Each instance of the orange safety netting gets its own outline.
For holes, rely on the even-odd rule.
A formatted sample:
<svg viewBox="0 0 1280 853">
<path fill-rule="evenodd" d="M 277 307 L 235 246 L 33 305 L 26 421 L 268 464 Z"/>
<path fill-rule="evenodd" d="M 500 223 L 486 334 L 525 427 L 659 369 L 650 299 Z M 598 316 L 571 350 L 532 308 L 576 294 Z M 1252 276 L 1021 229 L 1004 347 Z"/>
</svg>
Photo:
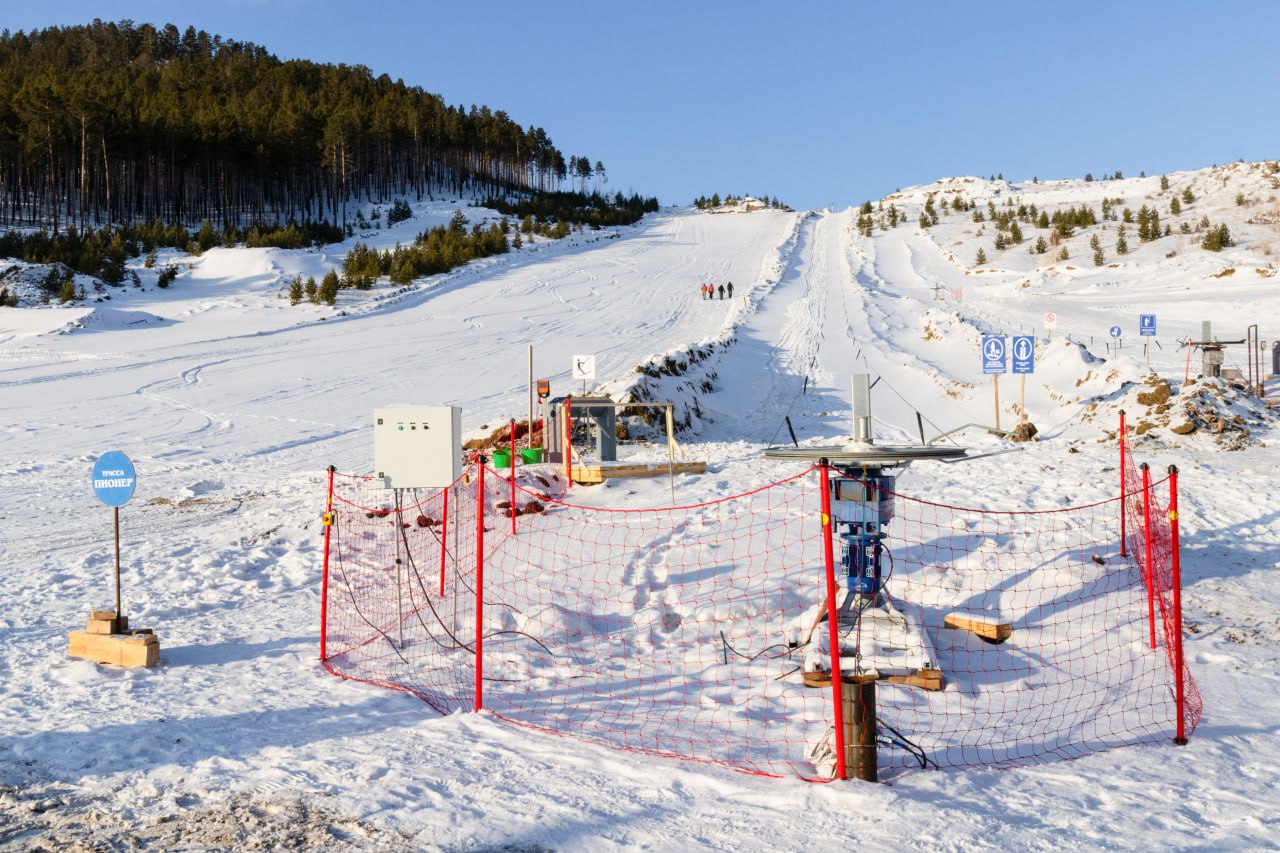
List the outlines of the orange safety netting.
<svg viewBox="0 0 1280 853">
<path fill-rule="evenodd" d="M 411 692 L 442 713 L 479 706 L 511 722 L 622 749 L 713 762 L 758 773 L 819 778 L 831 776 L 832 690 L 806 686 L 804 671 L 830 668 L 826 597 L 820 479 L 817 468 L 749 493 L 693 506 L 658 509 L 598 509 L 562 502 L 527 480 L 516 489 L 516 534 L 511 533 L 510 484 L 491 469 L 475 466 L 449 489 L 391 492 L 368 478 L 335 476 L 322 655 L 333 673 Z M 1121 554 L 1120 500 L 1049 512 L 993 512 L 951 507 L 896 495 L 885 542 L 883 607 L 848 611 L 840 620 L 840 671 L 876 673 L 880 773 L 915 767 L 1012 766 L 1170 738 L 1176 729 L 1172 659 L 1151 648 L 1145 563 Z M 1009 634 L 997 644 L 979 635 L 999 625 Z"/>
</svg>

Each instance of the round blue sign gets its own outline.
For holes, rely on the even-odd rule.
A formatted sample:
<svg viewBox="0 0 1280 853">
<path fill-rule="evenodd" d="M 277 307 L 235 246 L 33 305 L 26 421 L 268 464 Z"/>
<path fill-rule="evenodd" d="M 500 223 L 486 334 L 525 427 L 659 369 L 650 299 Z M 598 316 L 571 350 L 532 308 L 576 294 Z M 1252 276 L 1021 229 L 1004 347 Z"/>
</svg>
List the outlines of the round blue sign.
<svg viewBox="0 0 1280 853">
<path fill-rule="evenodd" d="M 107 506 L 118 507 L 123 506 L 134 494 L 136 483 L 136 475 L 134 467 L 128 456 L 118 451 L 111 451 L 102 455 L 95 463 L 92 473 L 92 485 L 97 498 Z"/>
<path fill-rule="evenodd" d="M 1122 332 L 1121 327 L 1117 326 L 1110 326 L 1109 333 L 1111 337 L 1117 338 L 1121 337 Z"/>
</svg>

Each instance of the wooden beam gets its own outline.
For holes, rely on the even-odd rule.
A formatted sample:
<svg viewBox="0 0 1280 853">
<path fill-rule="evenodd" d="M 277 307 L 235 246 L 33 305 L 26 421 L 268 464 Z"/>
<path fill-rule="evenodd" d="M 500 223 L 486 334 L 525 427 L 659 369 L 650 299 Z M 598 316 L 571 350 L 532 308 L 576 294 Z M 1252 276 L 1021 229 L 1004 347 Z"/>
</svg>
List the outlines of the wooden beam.
<svg viewBox="0 0 1280 853">
<path fill-rule="evenodd" d="M 953 629 L 969 631 L 987 642 L 997 644 L 1002 643 L 1012 635 L 1012 623 L 999 621 L 999 617 L 988 617 L 975 614 L 949 613 L 944 618 L 944 626 Z"/>
</svg>

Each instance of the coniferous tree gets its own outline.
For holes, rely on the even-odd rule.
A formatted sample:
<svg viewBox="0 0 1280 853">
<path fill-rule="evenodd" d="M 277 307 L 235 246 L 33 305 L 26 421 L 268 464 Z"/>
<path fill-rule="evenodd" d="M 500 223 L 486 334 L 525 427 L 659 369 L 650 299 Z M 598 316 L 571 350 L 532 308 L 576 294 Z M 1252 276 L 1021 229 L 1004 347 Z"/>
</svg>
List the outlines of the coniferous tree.
<svg viewBox="0 0 1280 853">
<path fill-rule="evenodd" d="M 320 301 L 328 305 L 332 306 L 336 303 L 336 299 L 340 288 L 340 280 L 338 274 L 335 270 L 331 270 L 322 278 L 318 293 Z"/>
<path fill-rule="evenodd" d="M 1192 191 L 1190 187 L 1188 187 L 1183 190 L 1182 197 L 1183 203 L 1188 204 L 1192 204 L 1195 199 Z"/>
<path fill-rule="evenodd" d="M 1037 239 L 1034 245 L 1033 250 L 1035 254 L 1044 255 L 1048 250 L 1048 244 L 1043 235 L 1037 237 Z"/>
<path fill-rule="evenodd" d="M 289 296 L 290 304 L 295 306 L 301 303 L 304 295 L 304 287 L 301 275 L 295 275 L 291 281 L 289 287 Z"/>
<path fill-rule="evenodd" d="M 987 264 L 987 257 L 984 250 L 980 245 L 975 260 L 975 265 L 979 266 Z"/>
<path fill-rule="evenodd" d="M 1090 245 L 1093 250 L 1093 262 L 1095 266 L 1102 266 L 1105 262 L 1105 256 L 1098 236 L 1094 234 L 1090 241 Z"/>
<path fill-rule="evenodd" d="M 1012 243 L 1019 244 L 1024 240 L 1023 235 L 1017 220 L 1011 220 L 1009 227 L 1009 238 Z"/>
<path fill-rule="evenodd" d="M 1167 175 L 1162 175 L 1160 179 L 1160 189 L 1163 191 L 1169 189 L 1169 181 Z"/>
<path fill-rule="evenodd" d="M 1169 207 L 1172 215 L 1179 215 L 1181 212 L 1181 204 L 1176 196 L 1171 198 Z"/>
<path fill-rule="evenodd" d="M 1128 250 L 1128 246 L 1124 227 L 1122 225 L 1119 230 L 1115 248 L 1116 254 L 1119 256 L 1123 256 L 1127 254 Z"/>
</svg>

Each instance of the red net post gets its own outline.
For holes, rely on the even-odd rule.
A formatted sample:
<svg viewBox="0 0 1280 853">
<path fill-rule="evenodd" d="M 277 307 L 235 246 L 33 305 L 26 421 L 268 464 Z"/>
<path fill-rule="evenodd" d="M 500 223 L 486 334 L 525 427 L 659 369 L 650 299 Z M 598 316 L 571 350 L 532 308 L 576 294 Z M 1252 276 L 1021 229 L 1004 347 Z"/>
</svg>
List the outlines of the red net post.
<svg viewBox="0 0 1280 853">
<path fill-rule="evenodd" d="M 1155 620 L 1155 602 L 1154 549 L 1151 510 L 1152 494 L 1149 467 L 1145 462 L 1140 466 L 1142 477 L 1143 499 L 1144 558 L 1143 573 L 1147 588 L 1148 602 L 1148 614 L 1150 630 L 1150 648 L 1157 648 Z"/>
<path fill-rule="evenodd" d="M 1168 467 L 1169 477 L 1170 503 L 1169 517 L 1170 523 L 1173 611 L 1172 635 L 1174 642 L 1174 674 L 1176 689 L 1176 730 L 1175 743 L 1184 746 L 1187 742 L 1185 727 L 1186 705 L 1186 680 L 1184 665 L 1181 599 L 1180 554 L 1178 519 L 1177 467 L 1172 465 Z"/>
<path fill-rule="evenodd" d="M 840 638 L 833 550 L 833 527 L 831 515 L 830 468 L 828 460 L 824 458 L 819 461 L 821 476 L 822 545 L 824 560 L 827 618 L 828 622 L 834 729 L 834 739 L 836 754 L 835 768 L 836 778 L 843 780 L 847 779 L 844 709 L 842 693 L 842 676 L 840 664 Z"/>
<path fill-rule="evenodd" d="M 483 580 L 484 558 L 485 475 L 486 461 L 481 455 L 477 460 L 476 524 L 475 603 L 476 607 L 474 648 L 475 668 L 474 709 L 478 712 L 483 710 L 483 638 L 484 584 Z"/>
<path fill-rule="evenodd" d="M 445 594 L 447 551 L 443 544 L 447 541 L 449 503 L 448 505 L 449 486 L 442 490 L 442 510 L 440 522 L 440 535 L 442 547 L 440 549 L 440 565 L 439 594 L 442 598 Z"/>
<path fill-rule="evenodd" d="M 511 534 L 516 534 L 516 475 L 516 422 L 514 418 L 510 420 L 510 497 L 509 501 L 510 505 L 509 511 L 511 520 Z"/>
<path fill-rule="evenodd" d="M 323 517 L 324 531 L 321 608 L 320 621 L 320 661 L 327 660 L 327 625 L 329 574 L 331 531 L 335 517 L 333 511 L 334 477 L 336 469 L 331 464 L 328 468 L 328 488 L 325 513 Z"/>
<path fill-rule="evenodd" d="M 1119 413 L 1120 418 L 1119 433 L 1120 461 L 1120 556 L 1127 556 L 1126 543 L 1126 512 L 1127 506 L 1126 483 L 1126 421 L 1125 412 L 1122 408 Z"/>
</svg>

